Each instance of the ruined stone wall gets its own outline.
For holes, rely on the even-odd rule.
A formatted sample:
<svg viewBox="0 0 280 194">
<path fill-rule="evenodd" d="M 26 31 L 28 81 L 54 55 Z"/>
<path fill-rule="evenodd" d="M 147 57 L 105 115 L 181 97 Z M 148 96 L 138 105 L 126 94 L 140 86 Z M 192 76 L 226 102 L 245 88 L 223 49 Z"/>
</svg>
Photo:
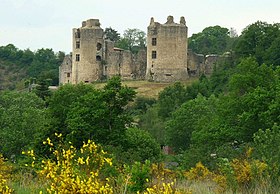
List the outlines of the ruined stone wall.
<svg viewBox="0 0 280 194">
<path fill-rule="evenodd" d="M 160 24 L 154 21 L 153 17 L 148 27 L 147 42 L 147 65 L 146 78 L 154 81 L 165 82 L 171 82 L 180 80 L 184 80 L 188 79 L 187 64 L 187 27 L 185 24 L 185 20 L 182 16 L 181 19 L 180 24 L 174 22 L 172 16 L 168 16 L 167 22 L 164 24 Z"/>
<path fill-rule="evenodd" d="M 221 59 L 223 58 L 221 56 L 212 54 L 213 55 L 206 55 L 205 58 L 205 67 L 204 74 L 207 75 L 211 75 L 213 72 L 214 67 L 217 62 Z"/>
<path fill-rule="evenodd" d="M 142 80 L 144 80 L 145 79 L 147 63 L 147 51 L 145 50 L 140 50 L 137 54 L 133 56 L 134 68 L 135 66 L 134 74 L 132 76 L 133 79 Z"/>
<path fill-rule="evenodd" d="M 109 41 L 105 41 L 106 46 L 105 63 L 104 74 L 106 78 L 110 78 L 116 75 L 120 75 L 122 79 L 123 80 L 127 80 L 144 78 L 145 77 L 146 61 L 146 51 L 142 50 L 137 53 L 139 54 L 133 54 L 129 51 L 117 48 L 114 48 L 114 43 Z"/>
<path fill-rule="evenodd" d="M 204 73 L 204 55 L 200 54 L 197 54 L 192 51 L 193 50 L 188 50 L 188 73 L 190 77 L 198 77 L 203 71 Z"/>
<path fill-rule="evenodd" d="M 72 55 L 66 55 L 62 63 L 59 68 L 59 84 L 71 83 L 72 81 Z"/>
<path fill-rule="evenodd" d="M 103 56 L 103 47 L 104 43 L 103 36 L 103 30 L 100 26 L 99 20 L 95 19 L 91 19 L 82 23 L 82 27 L 77 29 L 73 29 L 73 45 L 72 68 L 72 83 L 76 84 L 80 82 L 84 82 L 86 83 L 95 81 L 100 79 L 102 75 L 102 68 L 101 63 Z"/>
</svg>

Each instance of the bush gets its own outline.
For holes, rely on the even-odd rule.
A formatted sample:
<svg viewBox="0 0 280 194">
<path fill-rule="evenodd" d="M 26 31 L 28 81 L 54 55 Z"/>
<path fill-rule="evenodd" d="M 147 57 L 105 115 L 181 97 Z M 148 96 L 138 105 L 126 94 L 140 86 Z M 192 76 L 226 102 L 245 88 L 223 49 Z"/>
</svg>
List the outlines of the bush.
<svg viewBox="0 0 280 194">
<path fill-rule="evenodd" d="M 27 152 L 28 156 L 32 157 L 33 161 L 31 165 L 34 168 L 40 164 L 42 168 L 37 173 L 42 177 L 48 180 L 49 186 L 47 189 L 48 193 L 113 193 L 113 188 L 109 185 L 110 177 L 102 177 L 102 171 L 106 168 L 112 166 L 112 158 L 107 157 L 107 153 L 103 151 L 101 147 L 97 145 L 93 142 L 89 140 L 78 150 L 71 145 L 67 148 L 60 144 L 57 148 L 53 143 L 49 138 L 43 143 L 49 145 L 55 159 L 54 160 L 50 159 L 42 160 L 40 163 L 32 150 Z M 62 136 L 57 134 L 58 138 Z"/>
<path fill-rule="evenodd" d="M 11 166 L 10 166 L 6 164 L 4 159 L 2 155 L 0 153 L 0 193 L 3 194 L 9 194 L 13 192 L 13 189 L 9 188 L 9 186 L 7 184 L 7 180 L 10 176 L 11 170 Z"/>
<path fill-rule="evenodd" d="M 147 160 L 155 161 L 159 159 L 161 153 L 160 146 L 151 135 L 147 132 L 143 130 L 136 128 L 128 128 L 125 135 L 126 141 L 126 147 L 125 145 L 124 149 L 126 152 L 128 162 L 137 161 L 143 162 Z"/>
</svg>

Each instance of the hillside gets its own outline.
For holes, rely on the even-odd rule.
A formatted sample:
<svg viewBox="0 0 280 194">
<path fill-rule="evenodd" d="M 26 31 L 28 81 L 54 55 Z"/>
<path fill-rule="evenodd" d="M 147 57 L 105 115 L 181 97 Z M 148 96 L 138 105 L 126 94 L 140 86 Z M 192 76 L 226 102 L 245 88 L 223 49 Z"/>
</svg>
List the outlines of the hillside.
<svg viewBox="0 0 280 194">
<path fill-rule="evenodd" d="M 19 67 L 15 64 L 5 64 L 1 59 L 0 62 L 0 90 L 9 89 L 11 90 L 16 88 L 16 84 L 20 82 L 21 80 L 22 79 L 26 77 L 26 70 Z"/>
<path fill-rule="evenodd" d="M 137 96 L 152 98 L 158 98 L 158 94 L 168 86 L 169 86 L 175 83 L 165 83 L 153 82 L 145 81 L 141 80 L 143 81 L 123 81 L 122 84 L 132 88 L 137 92 Z M 191 78 L 187 81 L 183 82 L 183 85 L 188 86 L 192 84 L 194 82 L 198 80 L 198 78 Z M 104 86 L 106 84 L 104 83 L 94 83 L 95 87 L 100 88 Z"/>
<path fill-rule="evenodd" d="M 55 53 L 50 49 L 40 49 L 33 52 L 28 49 L 24 50 L 20 50 L 13 45 L 9 44 L 5 46 L 0 46 L 0 90 L 5 90 L 22 89 L 24 85 L 30 78 L 34 78 L 38 80 L 43 80 L 50 79 L 52 85 L 58 85 L 58 68 L 62 61 L 64 57 L 64 53 L 62 52 Z"/>
</svg>

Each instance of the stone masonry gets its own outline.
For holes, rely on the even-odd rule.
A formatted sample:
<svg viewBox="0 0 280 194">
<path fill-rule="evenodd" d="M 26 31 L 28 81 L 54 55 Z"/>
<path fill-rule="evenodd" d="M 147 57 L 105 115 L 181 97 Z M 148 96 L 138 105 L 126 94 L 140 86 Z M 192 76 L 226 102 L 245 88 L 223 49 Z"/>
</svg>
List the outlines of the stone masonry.
<svg viewBox="0 0 280 194">
<path fill-rule="evenodd" d="M 148 28 L 147 39 L 147 50 L 140 50 L 137 54 L 133 54 L 129 51 L 114 47 L 114 42 L 105 39 L 103 30 L 98 19 L 91 19 L 82 22 L 82 26 L 78 28 L 73 28 L 72 45 L 73 49 L 71 55 L 66 55 L 64 60 L 59 69 L 59 76 L 60 84 L 64 84 L 69 83 L 76 84 L 81 82 L 88 83 L 107 79 L 118 74 L 124 80 L 141 80 L 145 79 L 158 82 L 170 82 L 187 80 L 190 77 L 197 77 L 204 73 L 207 75 L 211 74 L 214 64 L 219 60 L 219 56 L 215 55 L 211 55 L 205 56 L 188 51 L 187 39 L 188 37 L 188 27 L 187 29 L 185 18 L 181 17 L 178 23 L 174 22 L 173 16 L 168 16 L 166 23 L 162 24 L 154 21 L 154 18 L 151 18 Z"/>
<path fill-rule="evenodd" d="M 175 23 L 173 17 L 174 16 L 168 16 L 167 22 L 164 25 L 154 21 L 154 18 L 151 18 L 150 25 L 148 26 L 147 41 L 147 68 L 146 77 L 151 80 L 155 81 L 164 82 L 172 82 L 180 80 L 185 80 L 189 78 L 187 68 L 187 35 L 188 29 L 184 17 L 181 16 L 180 23 Z"/>
</svg>

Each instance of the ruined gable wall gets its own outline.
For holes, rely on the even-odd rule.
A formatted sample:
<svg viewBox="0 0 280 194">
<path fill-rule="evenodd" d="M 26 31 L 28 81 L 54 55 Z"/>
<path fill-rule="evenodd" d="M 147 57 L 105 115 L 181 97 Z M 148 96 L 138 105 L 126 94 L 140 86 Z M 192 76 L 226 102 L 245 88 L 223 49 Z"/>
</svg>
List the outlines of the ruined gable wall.
<svg viewBox="0 0 280 194">
<path fill-rule="evenodd" d="M 204 55 L 200 54 L 197 54 L 192 51 L 193 50 L 188 50 L 188 72 L 190 77 L 198 77 L 203 71 L 204 73 Z"/>
<path fill-rule="evenodd" d="M 133 79 L 142 80 L 146 79 L 145 78 L 147 63 L 147 51 L 143 49 L 144 50 L 140 50 L 135 56 L 134 54 L 134 61 L 133 59 L 135 71 L 133 77 Z"/>
<path fill-rule="evenodd" d="M 211 75 L 213 72 L 214 67 L 217 62 L 223 58 L 221 56 L 212 54 L 213 55 L 206 55 L 205 60 L 205 67 L 204 74 L 207 75 Z"/>
<path fill-rule="evenodd" d="M 137 54 L 133 54 L 129 51 L 117 48 L 114 48 L 114 43 L 109 41 L 106 41 L 106 57 L 105 57 L 107 69 L 106 74 L 106 78 L 110 78 L 116 75 L 120 75 L 122 80 L 126 80 L 137 79 L 145 77 L 146 61 L 146 52 L 143 50 L 139 51 Z"/>
<path fill-rule="evenodd" d="M 64 58 L 63 62 L 62 63 L 59 67 L 59 84 L 62 84 L 71 83 L 72 79 L 72 56 L 70 55 L 66 55 Z"/>
</svg>

